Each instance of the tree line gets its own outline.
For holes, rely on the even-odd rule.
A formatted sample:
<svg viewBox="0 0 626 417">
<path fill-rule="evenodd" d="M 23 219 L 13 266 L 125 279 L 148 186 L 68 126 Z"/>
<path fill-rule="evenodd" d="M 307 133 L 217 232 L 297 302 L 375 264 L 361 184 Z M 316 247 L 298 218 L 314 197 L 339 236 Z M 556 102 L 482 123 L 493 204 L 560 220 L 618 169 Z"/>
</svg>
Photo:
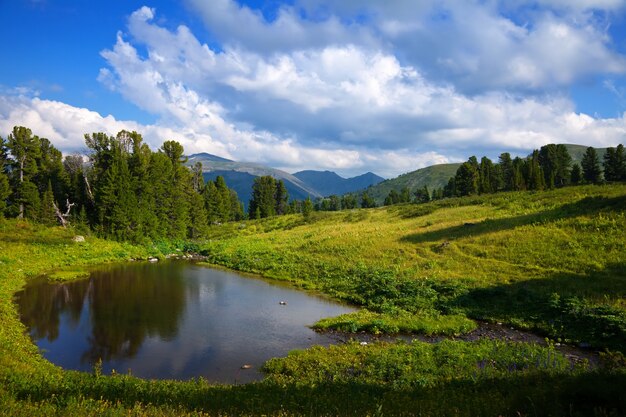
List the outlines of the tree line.
<svg viewBox="0 0 626 417">
<path fill-rule="evenodd" d="M 595 148 L 587 147 L 580 164 L 574 163 L 565 145 L 550 144 L 535 150 L 526 158 L 513 157 L 508 153 L 502 153 L 496 164 L 485 156 L 479 161 L 474 155 L 459 166 L 454 177 L 450 178 L 446 186 L 434 190 L 430 194 L 427 187 L 417 189 L 412 195 L 409 189 L 405 188 L 399 193 L 392 189 L 385 200 L 385 205 L 403 203 L 411 201 L 418 203 L 450 197 L 456 197 L 505 191 L 542 190 L 571 185 L 626 181 L 626 152 L 623 144 L 607 148 L 602 164 Z"/>
<path fill-rule="evenodd" d="M 47 139 L 36 136 L 26 127 L 16 126 L 6 140 L 0 137 L 0 215 L 28 219 L 48 225 L 72 223 L 78 228 L 88 228 L 103 237 L 131 241 L 198 238 L 206 234 L 210 224 L 242 219 L 244 215 L 242 205 L 235 192 L 227 187 L 222 177 L 205 183 L 202 174 L 202 165 L 198 163 L 190 169 L 186 166 L 183 146 L 175 141 L 167 141 L 154 153 L 138 133 L 123 130 L 113 137 L 101 132 L 84 135 L 89 154 L 85 157 L 77 154 L 64 157 Z"/>
</svg>

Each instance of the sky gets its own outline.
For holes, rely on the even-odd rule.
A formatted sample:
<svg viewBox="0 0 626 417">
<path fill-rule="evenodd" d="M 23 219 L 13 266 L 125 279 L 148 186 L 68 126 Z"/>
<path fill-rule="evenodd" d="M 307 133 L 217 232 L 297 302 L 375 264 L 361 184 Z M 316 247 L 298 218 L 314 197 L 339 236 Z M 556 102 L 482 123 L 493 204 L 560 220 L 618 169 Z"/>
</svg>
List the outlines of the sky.
<svg viewBox="0 0 626 417">
<path fill-rule="evenodd" d="M 521 156 L 547 143 L 572 143 L 604 148 L 626 142 L 626 0 L 210 0 L 103 1 L 99 0 L 0 0 L 0 136 L 5 138 L 16 124 L 29 127 L 36 135 L 47 138 L 64 153 L 87 152 L 84 142 L 85 133 L 136 130 L 155 151 L 166 140 L 179 140 L 188 154 L 206 152 L 238 161 L 256 162 L 293 172 L 305 169 L 331 170 L 347 177 L 371 171 L 388 178 L 432 164 L 463 161 L 472 155 L 496 158 L 502 151 Z"/>
</svg>

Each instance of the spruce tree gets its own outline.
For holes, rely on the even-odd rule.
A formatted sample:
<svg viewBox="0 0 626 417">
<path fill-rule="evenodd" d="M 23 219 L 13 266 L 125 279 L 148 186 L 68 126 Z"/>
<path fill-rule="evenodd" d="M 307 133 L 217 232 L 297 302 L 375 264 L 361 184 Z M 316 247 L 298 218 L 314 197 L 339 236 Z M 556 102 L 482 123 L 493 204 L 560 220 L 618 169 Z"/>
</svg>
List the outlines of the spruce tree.
<svg viewBox="0 0 626 417">
<path fill-rule="evenodd" d="M 479 174 L 478 165 L 475 157 L 471 157 L 468 161 L 463 163 L 457 170 L 455 177 L 456 196 L 464 196 L 477 194 L 479 190 L 479 182 L 480 178 Z"/>
<path fill-rule="evenodd" d="M 11 155 L 10 164 L 11 181 L 14 191 L 14 203 L 17 209 L 16 217 L 21 218 L 27 217 L 35 220 L 39 214 L 39 191 L 35 183 L 32 182 L 37 172 L 37 160 L 40 156 L 40 142 L 38 137 L 33 135 L 30 129 L 20 126 L 15 126 L 12 132 L 8 137 L 6 146 Z"/>
<path fill-rule="evenodd" d="M 409 203 L 411 200 L 411 193 L 409 188 L 405 186 L 401 189 L 399 198 L 399 202 L 404 203 Z"/>
<path fill-rule="evenodd" d="M 596 183 L 600 182 L 601 178 L 601 170 L 598 156 L 596 150 L 592 147 L 588 147 L 582 159 L 581 164 L 583 173 L 583 177 L 586 182 L 591 183 Z"/>
<path fill-rule="evenodd" d="M 0 218 L 4 218 L 4 214 L 7 204 L 7 200 L 11 193 L 11 191 L 7 175 L 0 169 Z"/>
<path fill-rule="evenodd" d="M 376 207 L 376 202 L 371 198 L 367 192 L 368 191 L 364 191 L 361 196 L 361 208 L 372 208 Z"/>
<path fill-rule="evenodd" d="M 231 216 L 230 220 L 235 221 L 244 220 L 244 208 L 243 204 L 239 199 L 237 194 L 235 190 L 231 189 L 229 190 L 230 198 L 230 202 L 231 210 L 230 212 Z"/>
<path fill-rule="evenodd" d="M 303 218 L 307 221 L 309 221 L 313 210 L 313 204 L 309 196 L 308 195 L 302 205 L 302 210 Z"/>
<path fill-rule="evenodd" d="M 617 170 L 619 174 L 619 181 L 626 181 L 626 151 L 623 144 L 619 144 L 616 149 Z"/>
<path fill-rule="evenodd" d="M 512 175 L 511 182 L 512 190 L 518 191 L 527 189 L 525 174 L 527 162 L 517 156 L 512 162 Z"/>
<path fill-rule="evenodd" d="M 513 161 L 511 160 L 511 156 L 508 152 L 500 153 L 500 157 L 498 159 L 498 164 L 500 167 L 500 171 L 502 174 L 502 189 L 506 191 L 510 191 L 515 189 L 513 181 Z"/>
<path fill-rule="evenodd" d="M 43 194 L 41 204 L 41 212 L 39 220 L 42 224 L 49 226 L 54 226 L 57 222 L 56 216 L 56 212 L 54 208 L 54 195 L 52 189 L 52 184 L 49 180 L 47 190 Z"/>
<path fill-rule="evenodd" d="M 276 214 L 276 206 L 275 202 L 276 190 L 276 182 L 273 177 L 268 176 L 255 177 L 253 185 L 252 199 L 250 200 L 249 207 L 249 214 L 251 218 L 256 218 L 258 209 L 259 218 L 264 218 L 272 216 Z"/>
<path fill-rule="evenodd" d="M 279 215 L 287 214 L 288 210 L 289 195 L 284 183 L 282 180 L 276 181 L 275 204 L 276 204 L 275 209 L 276 214 Z"/>
<path fill-rule="evenodd" d="M 555 185 L 559 187 L 567 185 L 568 182 L 571 176 L 571 169 L 572 159 L 566 146 L 562 144 L 556 145 L 556 160 L 557 162 L 555 176 L 554 174 Z"/>
<path fill-rule="evenodd" d="M 624 175 L 626 170 L 626 156 L 624 153 L 624 147 L 620 144 L 615 148 L 611 147 L 607 148 L 604 158 L 604 180 L 614 182 L 626 179 Z"/>
<path fill-rule="evenodd" d="M 357 200 L 354 194 L 346 194 L 342 197 L 341 201 L 341 205 L 343 209 L 355 209 L 357 206 Z"/>
<path fill-rule="evenodd" d="M 577 185 L 581 182 L 582 178 L 582 174 L 581 169 L 579 165 L 575 163 L 572 167 L 570 180 L 572 185 Z"/>
<path fill-rule="evenodd" d="M 530 190 L 545 190 L 545 176 L 542 168 L 539 162 L 539 151 L 535 150 L 527 161 L 526 164 L 526 170 L 525 181 L 527 185 Z"/>
<path fill-rule="evenodd" d="M 224 179 L 222 176 L 217 176 L 215 180 L 216 202 L 215 201 L 216 212 L 219 222 L 225 223 L 231 220 L 231 211 L 232 207 L 231 200 L 230 189 L 228 188 Z"/>
<path fill-rule="evenodd" d="M 495 172 L 495 168 L 491 160 L 486 157 L 482 157 L 479 168 L 479 193 L 492 193 L 496 191 L 498 187 Z"/>
</svg>

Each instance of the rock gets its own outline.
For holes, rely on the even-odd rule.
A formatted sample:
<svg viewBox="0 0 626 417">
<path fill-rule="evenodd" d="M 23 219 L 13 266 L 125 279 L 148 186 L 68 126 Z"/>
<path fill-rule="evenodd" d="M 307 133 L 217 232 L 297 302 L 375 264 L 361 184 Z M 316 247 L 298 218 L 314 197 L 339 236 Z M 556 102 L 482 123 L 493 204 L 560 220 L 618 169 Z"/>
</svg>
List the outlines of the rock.
<svg viewBox="0 0 626 417">
<path fill-rule="evenodd" d="M 147 259 L 149 260 L 147 261 L 154 263 L 154 262 L 158 262 L 158 258 L 152 257 L 151 257 Z"/>
<path fill-rule="evenodd" d="M 249 364 L 245 364 L 241 366 L 241 369 L 244 370 L 252 369 L 253 367 L 253 366 Z"/>
<path fill-rule="evenodd" d="M 76 236 L 74 236 L 72 240 L 75 242 L 85 242 L 85 240 L 84 236 L 78 235 Z"/>
</svg>

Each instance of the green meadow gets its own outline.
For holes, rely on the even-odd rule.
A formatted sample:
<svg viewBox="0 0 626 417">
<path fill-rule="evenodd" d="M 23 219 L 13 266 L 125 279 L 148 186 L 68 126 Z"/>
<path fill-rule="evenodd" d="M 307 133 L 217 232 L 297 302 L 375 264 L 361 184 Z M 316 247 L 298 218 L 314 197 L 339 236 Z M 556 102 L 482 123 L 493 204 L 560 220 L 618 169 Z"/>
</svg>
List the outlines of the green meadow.
<svg viewBox="0 0 626 417">
<path fill-rule="evenodd" d="M 514 192 L 353 211 L 314 213 L 306 221 L 300 214 L 212 226 L 209 238 L 195 242 L 161 242 L 143 247 L 86 237 L 86 242 L 73 242 L 74 231 L 5 220 L 0 225 L 0 415 L 197 415 L 220 416 L 259 415 L 286 416 L 298 415 L 551 416 L 617 416 L 626 414 L 626 297 L 626 184 L 566 188 L 542 192 Z M 91 373 L 64 371 L 43 359 L 25 331 L 11 298 L 28 280 L 45 272 L 53 280 L 77 279 L 97 264 L 164 255 L 177 249 L 197 249 L 210 263 L 290 282 L 304 290 L 319 292 L 362 308 L 356 313 L 318 321 L 316 328 L 377 334 L 411 333 L 449 336 L 442 343 L 404 342 L 347 343 L 327 348 L 316 347 L 265 363 L 265 380 L 247 385 L 212 385 L 202 379 L 187 381 L 146 381 L 127 374 L 103 375 L 97 365 Z M 497 340 L 457 341 L 454 336 L 476 329 L 477 320 L 501 323 L 540 334 L 548 339 L 546 346 Z M 602 352 L 597 363 L 572 362 L 554 346 L 559 343 L 587 346 Z"/>
</svg>

